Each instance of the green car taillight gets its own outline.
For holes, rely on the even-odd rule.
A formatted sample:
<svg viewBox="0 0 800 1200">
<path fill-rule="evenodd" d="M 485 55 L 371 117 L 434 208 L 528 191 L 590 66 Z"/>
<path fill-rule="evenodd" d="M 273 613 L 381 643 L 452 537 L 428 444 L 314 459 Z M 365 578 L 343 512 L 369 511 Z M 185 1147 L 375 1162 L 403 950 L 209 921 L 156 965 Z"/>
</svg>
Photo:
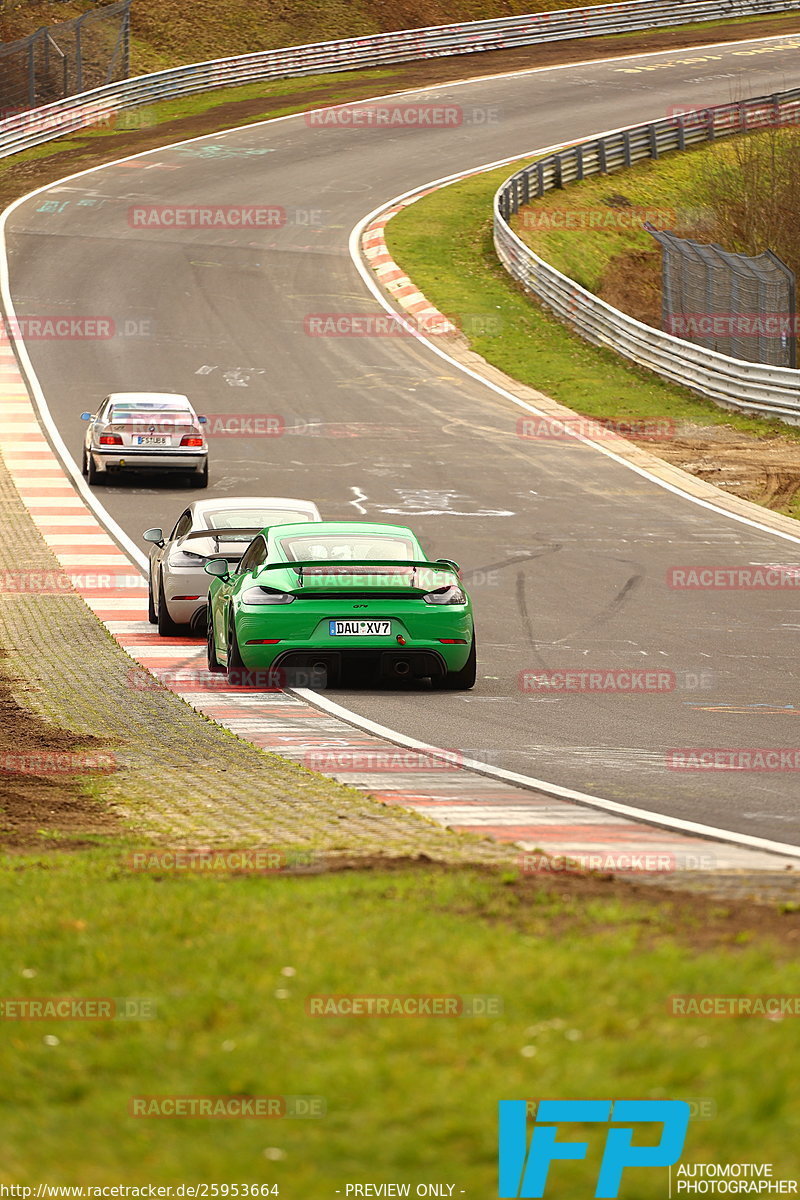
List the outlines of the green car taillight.
<svg viewBox="0 0 800 1200">
<path fill-rule="evenodd" d="M 436 605 L 462 605 L 466 604 L 466 597 L 463 591 L 458 587 L 454 585 L 450 585 L 435 590 L 422 596 L 424 600 L 427 604 Z"/>
<path fill-rule="evenodd" d="M 297 598 L 292 594 L 283 592 L 263 586 L 258 586 L 248 589 L 241 594 L 242 603 L 253 605 L 287 604 L 292 602 Z"/>
</svg>

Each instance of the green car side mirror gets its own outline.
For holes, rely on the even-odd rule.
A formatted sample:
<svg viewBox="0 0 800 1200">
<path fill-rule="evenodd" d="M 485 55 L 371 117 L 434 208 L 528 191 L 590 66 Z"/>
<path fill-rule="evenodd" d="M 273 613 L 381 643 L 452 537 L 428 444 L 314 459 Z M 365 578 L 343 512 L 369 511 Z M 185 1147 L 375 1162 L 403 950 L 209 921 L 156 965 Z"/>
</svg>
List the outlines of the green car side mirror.
<svg viewBox="0 0 800 1200">
<path fill-rule="evenodd" d="M 145 531 L 143 535 L 143 540 L 154 543 L 159 546 L 164 546 L 163 531 L 160 527 L 154 527 Z"/>
<path fill-rule="evenodd" d="M 224 580 L 230 578 L 230 571 L 228 561 L 224 558 L 213 558 L 204 564 L 204 571 L 208 574 L 220 578 Z"/>
</svg>

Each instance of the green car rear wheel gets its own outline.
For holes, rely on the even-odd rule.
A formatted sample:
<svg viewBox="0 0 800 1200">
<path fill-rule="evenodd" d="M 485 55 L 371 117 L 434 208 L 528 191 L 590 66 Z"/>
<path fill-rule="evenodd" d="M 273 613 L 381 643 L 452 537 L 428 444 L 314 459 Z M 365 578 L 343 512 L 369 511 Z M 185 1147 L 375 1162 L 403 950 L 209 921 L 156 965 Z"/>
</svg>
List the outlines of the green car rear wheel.
<svg viewBox="0 0 800 1200">
<path fill-rule="evenodd" d="M 226 669 L 217 659 L 211 610 L 210 605 L 207 611 L 207 656 L 208 668 L 211 673 L 225 673 Z"/>
<path fill-rule="evenodd" d="M 476 680 L 476 641 L 473 635 L 469 656 L 462 670 L 447 673 L 434 684 L 441 690 L 451 690 L 455 691 L 468 690 L 474 687 Z"/>
<path fill-rule="evenodd" d="M 244 670 L 244 664 L 240 653 L 233 614 L 229 615 L 227 665 L 227 673 L 228 681 L 233 684 L 241 684 Z"/>
</svg>

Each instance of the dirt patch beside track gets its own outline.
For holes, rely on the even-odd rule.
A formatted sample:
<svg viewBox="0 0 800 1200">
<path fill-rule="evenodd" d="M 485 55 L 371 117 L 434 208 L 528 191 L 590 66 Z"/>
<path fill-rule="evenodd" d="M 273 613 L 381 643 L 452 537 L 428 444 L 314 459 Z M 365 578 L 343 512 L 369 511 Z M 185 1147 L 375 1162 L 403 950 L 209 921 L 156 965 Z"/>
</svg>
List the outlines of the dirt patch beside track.
<svg viewBox="0 0 800 1200">
<path fill-rule="evenodd" d="M 0 849 L 18 851 L 42 848 L 44 837 L 49 848 L 80 848 L 88 843 L 86 838 L 119 834 L 121 827 L 115 816 L 88 793 L 86 769 L 94 764 L 107 765 L 111 760 L 104 740 L 75 736 L 24 710 L 11 695 L 7 680 L 0 678 Z"/>
<path fill-rule="evenodd" d="M 778 512 L 788 511 L 800 490 L 800 442 L 776 435 L 770 438 L 756 438 L 724 425 L 702 426 L 680 423 L 672 439 L 659 441 L 656 447 L 652 442 L 638 442 L 667 461 L 731 494 L 751 501 Z"/>
</svg>

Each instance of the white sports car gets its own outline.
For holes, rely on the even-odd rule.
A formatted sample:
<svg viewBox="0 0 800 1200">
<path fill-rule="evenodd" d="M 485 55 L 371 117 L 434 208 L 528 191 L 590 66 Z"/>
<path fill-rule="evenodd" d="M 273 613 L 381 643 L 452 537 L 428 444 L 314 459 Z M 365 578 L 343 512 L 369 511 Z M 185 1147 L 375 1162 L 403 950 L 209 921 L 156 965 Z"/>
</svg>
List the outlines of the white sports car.
<svg viewBox="0 0 800 1200">
<path fill-rule="evenodd" d="M 253 538 L 266 527 L 277 524 L 317 522 L 322 520 L 316 505 L 310 501 L 279 498 L 237 497 L 193 502 L 184 510 L 167 538 L 161 528 L 148 529 L 143 535 L 145 540 L 153 544 L 150 557 L 148 618 L 162 636 L 175 636 L 184 633 L 187 624 L 197 636 L 206 636 L 206 607 L 210 578 L 202 568 L 212 558 L 224 557 L 232 564 L 238 563 Z"/>
</svg>

